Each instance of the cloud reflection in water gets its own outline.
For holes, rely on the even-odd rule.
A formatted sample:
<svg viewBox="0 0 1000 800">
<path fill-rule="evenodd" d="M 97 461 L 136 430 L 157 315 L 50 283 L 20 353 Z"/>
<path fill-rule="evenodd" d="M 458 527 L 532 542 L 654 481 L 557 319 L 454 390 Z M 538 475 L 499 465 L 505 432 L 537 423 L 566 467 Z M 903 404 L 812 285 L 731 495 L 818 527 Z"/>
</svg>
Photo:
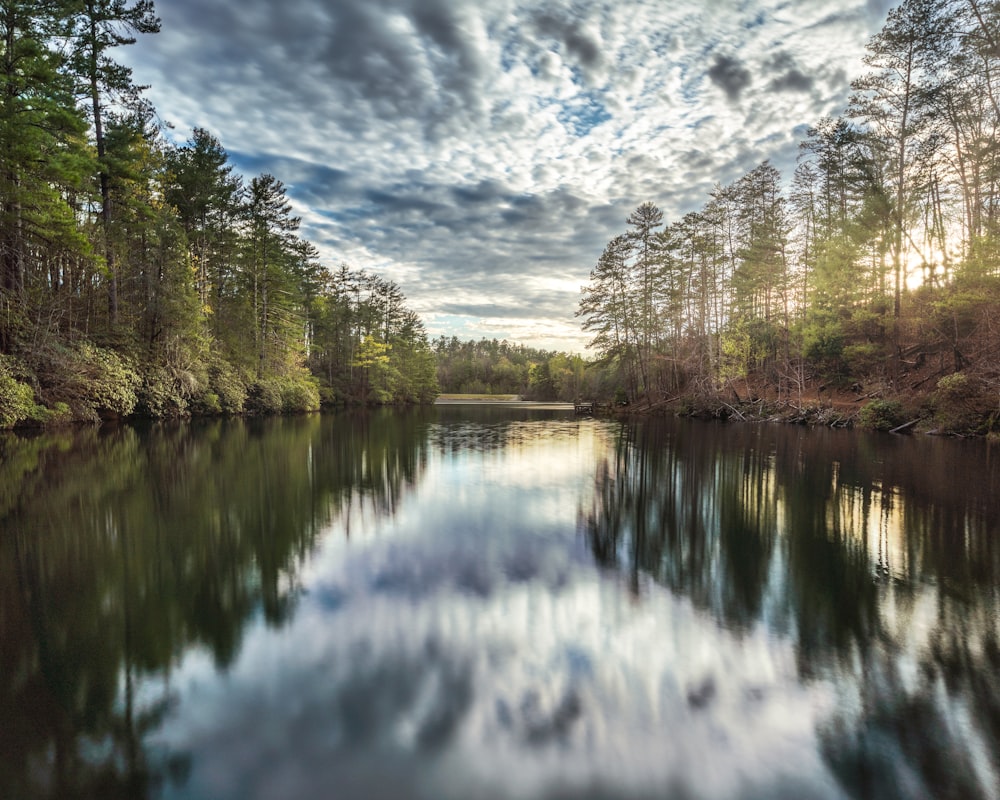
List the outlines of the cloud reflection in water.
<svg viewBox="0 0 1000 800">
<path fill-rule="evenodd" d="M 843 797 L 822 758 L 815 731 L 819 720 L 830 712 L 834 693 L 824 682 L 799 683 L 793 643 L 770 635 L 762 624 L 737 633 L 722 628 L 688 600 L 646 580 L 638 597 L 617 573 L 599 570 L 577 525 L 582 493 L 592 490 L 596 453 L 607 446 L 604 425 L 570 422 L 535 437 L 530 424 L 486 430 L 440 429 L 422 483 L 392 517 L 373 517 L 347 540 L 337 519 L 301 578 L 305 591 L 293 620 L 280 631 L 259 626 L 247 632 L 240 657 L 227 674 L 215 674 L 203 659 L 188 657 L 171 679 L 183 701 L 155 738 L 159 747 L 193 754 L 189 782 L 166 791 L 223 798 L 402 797 L 451 798 L 484 797 L 686 797 L 782 796 Z"/>
</svg>

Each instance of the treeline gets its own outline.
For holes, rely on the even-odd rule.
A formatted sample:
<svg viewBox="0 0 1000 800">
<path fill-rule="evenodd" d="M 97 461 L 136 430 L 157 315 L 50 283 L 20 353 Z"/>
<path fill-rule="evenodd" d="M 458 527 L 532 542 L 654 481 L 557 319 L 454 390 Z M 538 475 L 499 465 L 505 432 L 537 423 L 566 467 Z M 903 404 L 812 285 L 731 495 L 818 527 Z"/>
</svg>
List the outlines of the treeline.
<svg viewBox="0 0 1000 800">
<path fill-rule="evenodd" d="M 996 410 L 1000 379 L 1000 339 L 995 328 L 1000 280 L 1000 5 L 972 0 L 908 0 L 889 13 L 884 29 L 870 41 L 865 59 L 869 71 L 854 82 L 851 103 L 839 118 L 821 120 L 809 131 L 788 189 L 775 167 L 765 162 L 729 186 L 716 186 L 704 208 L 668 223 L 653 203 L 643 203 L 626 220 L 627 229 L 608 243 L 584 288 L 578 312 L 606 369 L 629 399 L 718 394 L 751 375 L 763 375 L 781 396 L 792 401 L 812 378 L 864 383 L 872 395 L 889 397 L 915 387 L 903 378 L 936 354 L 933 386 L 974 411 Z"/>
<path fill-rule="evenodd" d="M 433 359 L 422 324 L 394 283 L 343 267 L 333 275 L 319 263 L 316 249 L 299 235 L 299 223 L 281 181 L 268 173 L 247 180 L 235 172 L 221 143 L 207 131 L 195 130 L 190 140 L 179 147 L 167 141 L 130 70 L 113 58 L 115 48 L 160 30 L 151 0 L 51 0 L 0 0 L 0 426 L 140 413 L 156 417 L 203 413 L 258 413 L 316 409 L 323 402 L 411 402 L 431 399 L 436 393 Z"/>
<path fill-rule="evenodd" d="M 461 341 L 456 337 L 440 336 L 431 343 L 437 363 L 437 381 L 443 393 L 518 395 L 527 400 L 554 400 L 571 401 L 583 397 L 591 397 L 600 389 L 595 384 L 596 374 L 587 370 L 588 364 L 580 355 L 544 350 L 497 340 Z"/>
</svg>

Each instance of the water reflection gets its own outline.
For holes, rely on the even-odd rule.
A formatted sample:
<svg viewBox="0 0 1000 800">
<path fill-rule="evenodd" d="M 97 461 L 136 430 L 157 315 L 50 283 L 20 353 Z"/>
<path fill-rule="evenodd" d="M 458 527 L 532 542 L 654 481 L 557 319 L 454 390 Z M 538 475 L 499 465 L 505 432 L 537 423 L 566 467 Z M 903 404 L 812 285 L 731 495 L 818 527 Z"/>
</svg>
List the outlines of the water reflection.
<svg viewBox="0 0 1000 800">
<path fill-rule="evenodd" d="M 422 412 L 118 429 L 0 443 L 0 797 L 310 798 L 315 797 L 996 797 L 1000 729 L 997 466 L 983 445 L 785 428 L 584 421 L 556 409 L 442 407 Z"/>
<path fill-rule="evenodd" d="M 156 728 L 179 696 L 170 686 L 170 673 L 191 649 L 209 654 L 216 669 L 230 668 L 239 653 L 247 625 L 259 618 L 271 629 L 289 620 L 301 591 L 299 574 L 326 520 L 343 512 L 348 520 L 371 509 L 380 514 L 394 508 L 419 479 L 425 458 L 423 421 L 411 414 L 386 427 L 369 416 L 339 419 L 336 427 L 318 417 L 250 423 L 217 421 L 188 426 L 97 430 L 1 440 L 0 577 L 0 696 L 2 704 L 0 794 L 5 797 L 139 797 L 166 775 L 184 774 L 184 757 L 150 764 L 140 742 L 146 733 Z M 137 698 L 137 678 L 158 676 L 159 686 L 147 687 L 145 698 Z"/>
<path fill-rule="evenodd" d="M 988 449 L 958 443 L 757 427 L 663 424 L 625 426 L 612 451 L 598 466 L 593 503 L 582 516 L 596 561 L 626 573 L 635 592 L 644 575 L 693 601 L 730 629 L 743 632 L 761 627 L 794 643 L 798 676 L 805 683 L 829 682 L 837 691 L 836 705 L 821 727 L 823 753 L 851 797 L 997 797 L 997 755 L 1000 751 L 1000 700 L 997 596 L 1000 550 L 997 498 L 1000 475 Z"/>
</svg>

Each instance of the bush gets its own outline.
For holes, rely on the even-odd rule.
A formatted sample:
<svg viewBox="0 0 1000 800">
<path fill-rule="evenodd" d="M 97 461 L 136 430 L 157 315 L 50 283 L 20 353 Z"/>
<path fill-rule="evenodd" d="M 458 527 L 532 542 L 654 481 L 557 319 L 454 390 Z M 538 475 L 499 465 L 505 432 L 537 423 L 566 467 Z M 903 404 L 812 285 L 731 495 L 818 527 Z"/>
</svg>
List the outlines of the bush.
<svg viewBox="0 0 1000 800">
<path fill-rule="evenodd" d="M 881 347 L 872 343 L 846 345 L 843 349 L 842 354 L 843 361 L 849 374 L 854 377 L 867 376 L 873 374 L 884 361 L 884 355 Z"/>
<path fill-rule="evenodd" d="M 42 406 L 35 406 L 35 411 L 32 417 L 33 421 L 41 425 L 51 425 L 66 424 L 73 421 L 73 414 L 68 404 L 64 402 L 57 402 L 50 408 Z"/>
<path fill-rule="evenodd" d="M 259 414 L 263 415 L 280 413 L 283 409 L 282 384 L 277 378 L 264 378 L 250 386 L 244 409 L 251 414 Z"/>
<path fill-rule="evenodd" d="M 139 408 L 152 418 L 177 417 L 186 415 L 188 408 L 188 400 L 186 396 L 186 384 L 178 379 L 168 367 L 154 366 L 146 372 L 139 394 Z"/>
<path fill-rule="evenodd" d="M 300 413 L 320 410 L 320 396 L 318 382 L 312 376 L 302 375 L 293 377 L 267 378 L 261 379 L 251 387 L 246 406 L 248 413 L 257 414 Z"/>
<path fill-rule="evenodd" d="M 83 390 L 87 400 L 98 413 L 127 416 L 133 412 L 138 402 L 138 390 L 142 382 L 137 372 L 129 362 L 114 351 L 86 344 L 82 344 L 77 351 Z"/>
<path fill-rule="evenodd" d="M 905 422 L 903 407 L 898 401 L 880 400 L 874 400 L 863 407 L 859 414 L 859 425 L 864 428 L 880 431 L 888 431 L 897 427 Z"/>
<path fill-rule="evenodd" d="M 978 433 L 985 426 L 990 408 L 989 399 L 981 383 L 961 372 L 957 372 L 939 379 L 933 397 L 933 403 L 936 423 L 945 431 L 956 433 Z"/>
<path fill-rule="evenodd" d="M 309 412 L 320 410 L 320 398 L 318 382 L 310 376 L 305 376 L 300 378 L 286 380 L 282 388 L 282 410 L 287 413 Z"/>
<path fill-rule="evenodd" d="M 101 415 L 130 415 L 138 402 L 138 391 L 142 381 L 131 362 L 112 351 L 84 342 L 70 348 L 56 342 L 40 346 L 32 352 L 31 357 L 41 388 L 42 399 L 50 406 L 58 407 L 58 403 L 64 403 L 71 409 L 73 418 L 78 420 L 97 421 Z"/>
<path fill-rule="evenodd" d="M 243 413 L 248 397 L 247 385 L 233 366 L 223 359 L 215 357 L 209 367 L 209 389 L 217 398 L 220 411 L 229 414 L 238 414 Z"/>
<path fill-rule="evenodd" d="M 11 374 L 11 370 L 4 357 L 0 355 L 0 429 L 11 428 L 21 422 L 34 418 L 38 408 L 34 401 L 34 392 L 30 386 L 18 380 Z"/>
<path fill-rule="evenodd" d="M 209 391 L 205 391 L 192 398 L 190 405 L 191 411 L 196 414 L 205 416 L 218 415 L 223 413 L 221 402 L 219 396 L 213 392 Z"/>
<path fill-rule="evenodd" d="M 807 361 L 814 365 L 826 374 L 840 374 L 844 369 L 844 337 L 842 329 L 838 324 L 827 321 L 817 321 L 807 326 L 803 331 L 803 353 Z"/>
</svg>

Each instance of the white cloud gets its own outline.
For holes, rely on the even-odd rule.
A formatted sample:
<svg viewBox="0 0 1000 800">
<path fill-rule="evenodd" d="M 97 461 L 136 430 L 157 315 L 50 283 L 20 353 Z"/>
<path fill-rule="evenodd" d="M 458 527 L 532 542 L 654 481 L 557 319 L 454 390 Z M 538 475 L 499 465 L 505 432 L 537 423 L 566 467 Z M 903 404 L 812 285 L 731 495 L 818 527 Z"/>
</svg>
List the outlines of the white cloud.
<svg viewBox="0 0 1000 800">
<path fill-rule="evenodd" d="M 504 331 L 561 331 L 560 340 L 578 350 L 586 340 L 573 317 L 581 285 L 607 240 L 622 230 L 628 212 L 650 199 L 672 220 L 703 203 L 714 182 L 728 183 L 767 158 L 787 171 L 796 153 L 796 130 L 842 108 L 866 41 L 880 25 L 885 9 L 882 0 L 711 2 L 665 4 L 641 0 L 580 4 L 564 0 L 477 3 L 458 0 L 307 0 L 202 2 L 174 0 L 159 7 L 164 31 L 123 52 L 160 112 L 183 136 L 196 125 L 214 132 L 245 173 L 272 172 L 287 184 L 310 237 L 329 263 L 376 269 L 399 283 L 413 306 L 426 314 L 433 333 L 432 310 L 445 303 L 508 304 L 513 280 L 520 323 L 507 316 Z M 472 314 L 464 329 L 467 335 L 501 336 L 490 319 Z M 539 282 L 555 271 L 575 277 L 561 292 Z"/>
</svg>

